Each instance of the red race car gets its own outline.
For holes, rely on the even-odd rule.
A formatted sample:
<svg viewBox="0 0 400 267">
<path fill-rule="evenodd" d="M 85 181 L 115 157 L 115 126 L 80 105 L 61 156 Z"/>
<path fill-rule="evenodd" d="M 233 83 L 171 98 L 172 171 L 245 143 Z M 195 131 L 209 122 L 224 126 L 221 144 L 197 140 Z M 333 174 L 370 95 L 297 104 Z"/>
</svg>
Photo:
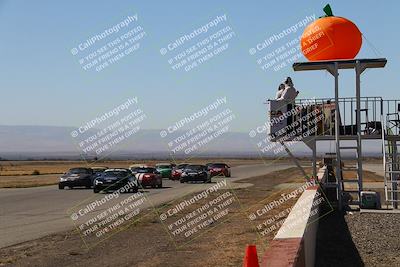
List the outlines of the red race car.
<svg viewBox="0 0 400 267">
<path fill-rule="evenodd" d="M 216 176 L 220 176 L 231 177 L 231 173 L 230 168 L 227 164 L 223 163 L 213 163 L 208 166 L 208 169 L 210 173 L 211 177 Z"/>
<path fill-rule="evenodd" d="M 155 168 L 151 167 L 139 167 L 141 168 L 136 168 L 134 174 L 138 181 L 139 185 L 143 188 L 150 186 L 153 188 L 158 187 L 158 188 L 162 188 L 162 175 Z"/>
<path fill-rule="evenodd" d="M 186 167 L 186 166 L 190 164 L 183 163 L 178 165 L 172 170 L 171 180 L 179 180 L 183 171 Z"/>
</svg>

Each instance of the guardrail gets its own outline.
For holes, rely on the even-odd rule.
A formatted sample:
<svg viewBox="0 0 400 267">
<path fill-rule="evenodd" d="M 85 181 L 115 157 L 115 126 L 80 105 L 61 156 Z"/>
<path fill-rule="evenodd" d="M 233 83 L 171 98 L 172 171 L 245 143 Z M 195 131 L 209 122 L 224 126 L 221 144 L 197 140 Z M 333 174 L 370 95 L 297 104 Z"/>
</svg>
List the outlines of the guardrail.
<svg viewBox="0 0 400 267">
<path fill-rule="evenodd" d="M 318 226 L 319 207 L 320 203 L 318 200 L 321 194 L 318 186 L 313 186 L 307 188 L 302 194 L 293 207 L 290 213 L 276 235 L 262 258 L 261 266 L 268 267 L 293 267 L 314 266 L 315 258 L 315 253 L 316 237 Z M 320 182 L 326 180 L 327 172 L 326 165 L 319 169 L 317 177 Z"/>
</svg>

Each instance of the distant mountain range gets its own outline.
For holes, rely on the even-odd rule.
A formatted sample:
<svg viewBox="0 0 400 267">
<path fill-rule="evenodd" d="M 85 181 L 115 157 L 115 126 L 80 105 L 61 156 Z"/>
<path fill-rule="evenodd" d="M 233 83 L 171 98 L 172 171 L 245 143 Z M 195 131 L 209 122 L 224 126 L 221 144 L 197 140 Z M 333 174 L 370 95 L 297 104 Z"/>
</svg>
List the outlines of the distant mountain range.
<svg viewBox="0 0 400 267">
<path fill-rule="evenodd" d="M 83 152 L 79 150 L 78 141 L 71 136 L 71 132 L 77 129 L 72 127 L 42 126 L 0 126 L 0 156 L 7 159 L 30 158 L 34 159 L 41 158 L 76 158 Z M 172 138 L 161 138 L 160 134 L 160 130 L 140 130 L 140 131 L 111 149 L 112 153 L 110 157 L 117 158 L 134 157 L 170 157 L 171 152 L 168 148 L 168 143 Z M 240 133 L 228 132 L 208 143 L 204 148 L 202 153 L 198 152 L 192 153 L 194 155 L 202 154 L 207 155 L 219 155 L 224 156 L 228 155 L 257 156 L 257 152 L 247 133 Z M 185 133 L 184 131 L 176 131 L 173 135 L 174 138 Z M 90 157 L 96 156 L 95 153 L 88 153 Z M 91 133 L 96 133 L 92 129 Z"/>
<path fill-rule="evenodd" d="M 34 159 L 52 159 L 56 158 L 65 159 L 71 159 L 80 158 L 82 153 L 79 149 L 78 142 L 71 136 L 71 132 L 76 129 L 72 127 L 42 126 L 0 126 L 0 156 L 4 159 L 25 159 L 29 158 Z M 112 153 L 107 155 L 107 158 L 121 159 L 126 158 L 170 158 L 172 153 L 169 149 L 168 142 L 185 133 L 185 131 L 177 131 L 169 138 L 161 138 L 160 134 L 160 130 L 140 130 L 140 131 L 111 149 Z M 203 148 L 189 155 L 197 157 L 201 156 L 226 157 L 259 157 L 260 154 L 255 143 L 247 133 L 235 132 L 227 132 L 206 144 Z M 293 148 L 294 154 L 301 156 L 310 155 L 310 150 L 300 143 Z M 376 144 L 364 150 L 366 153 L 379 155 L 379 150 Z M 174 155 L 176 158 L 189 156 L 182 151 Z M 96 153 L 88 153 L 85 157 L 95 157 Z M 325 145 L 323 150 L 331 151 L 330 146 Z M 265 156 L 274 156 L 273 152 L 262 155 Z M 285 153 L 281 153 L 280 156 L 285 155 Z M 103 157 L 101 153 L 99 158 Z"/>
</svg>

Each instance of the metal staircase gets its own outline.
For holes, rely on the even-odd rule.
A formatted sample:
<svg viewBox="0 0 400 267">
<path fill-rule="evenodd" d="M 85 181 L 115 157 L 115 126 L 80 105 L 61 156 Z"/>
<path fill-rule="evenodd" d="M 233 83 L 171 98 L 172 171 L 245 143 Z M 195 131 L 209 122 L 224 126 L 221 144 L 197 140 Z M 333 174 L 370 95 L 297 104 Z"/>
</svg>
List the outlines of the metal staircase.
<svg viewBox="0 0 400 267">
<path fill-rule="evenodd" d="M 360 205 L 360 196 L 362 189 L 362 176 L 360 180 L 361 163 L 361 147 L 358 142 L 357 137 L 355 137 L 350 141 L 348 136 L 344 141 L 339 134 L 339 139 L 337 143 L 337 149 L 335 153 L 327 153 L 335 157 L 335 161 L 334 165 L 335 169 L 335 180 L 326 182 L 324 185 L 325 188 L 335 188 L 337 193 L 337 200 L 345 205 Z M 345 153 L 345 151 L 353 153 Z"/>
<path fill-rule="evenodd" d="M 386 132 L 383 136 L 383 153 L 384 175 L 384 179 L 385 197 L 386 201 L 392 205 L 396 209 L 398 208 L 398 204 L 400 201 L 398 195 L 400 191 L 398 187 L 400 180 L 400 158 L 398 154 L 400 144 L 399 141 L 398 131 L 400 127 L 400 117 L 399 113 L 388 113 L 386 116 L 386 124 L 384 121 Z"/>
<path fill-rule="evenodd" d="M 340 183 L 340 190 L 342 201 L 348 205 L 360 205 L 360 196 L 362 189 L 362 179 L 360 179 L 361 175 L 359 171 L 363 168 L 359 166 L 362 164 L 361 153 L 361 145 L 356 138 L 351 145 L 342 146 L 342 140 L 339 140 L 339 154 L 341 159 L 340 162 L 341 166 L 340 171 L 337 171 L 338 175 L 338 179 Z M 342 152 L 344 151 L 355 152 L 355 157 L 348 158 L 351 156 L 347 154 L 347 159 L 343 161 Z M 356 161 L 355 166 L 353 162 L 350 164 L 345 163 L 350 161 Z M 352 152 L 352 157 L 354 154 Z"/>
</svg>

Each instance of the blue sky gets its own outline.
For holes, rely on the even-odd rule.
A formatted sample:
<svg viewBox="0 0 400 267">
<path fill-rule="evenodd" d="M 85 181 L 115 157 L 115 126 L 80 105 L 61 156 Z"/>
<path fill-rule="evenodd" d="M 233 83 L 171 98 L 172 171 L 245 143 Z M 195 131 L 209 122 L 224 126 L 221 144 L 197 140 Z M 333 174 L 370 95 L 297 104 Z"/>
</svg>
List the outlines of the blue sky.
<svg viewBox="0 0 400 267">
<path fill-rule="evenodd" d="M 266 114 L 265 99 L 273 97 L 278 84 L 287 76 L 292 76 L 301 97 L 333 97 L 333 79 L 325 72 L 306 72 L 294 73 L 290 66 L 276 72 L 271 70 L 262 71 L 256 62 L 256 57 L 249 55 L 249 49 L 271 35 L 289 27 L 305 17 L 313 14 L 320 16 L 326 1 L 254 1 L 66 1 L 1 1 L 0 3 L 0 88 L 1 92 L 0 125 L 40 125 L 77 126 L 125 101 L 128 97 L 137 96 L 147 116 L 144 128 L 155 129 L 164 128 L 177 120 L 198 110 L 220 97 L 226 96 L 230 107 L 236 115 L 232 130 L 247 132 L 252 128 L 265 122 Z M 362 96 L 381 96 L 392 99 L 399 98 L 399 57 L 398 12 L 400 5 L 398 1 L 383 1 L 378 4 L 374 1 L 331 1 L 334 15 L 346 17 L 356 23 L 362 32 L 379 52 L 375 53 L 373 48 L 364 41 L 359 58 L 387 57 L 388 61 L 387 68 L 367 71 L 362 80 Z M 85 72 L 70 51 L 77 44 L 123 20 L 128 15 L 139 15 L 139 23 L 146 33 L 139 50 L 100 72 Z M 190 72 L 173 71 L 158 50 L 183 34 L 194 30 L 219 15 L 227 14 L 228 24 L 236 34 L 229 42 L 229 49 Z M 341 95 L 353 96 L 354 81 L 352 72 L 346 71 L 341 76 Z"/>
</svg>

